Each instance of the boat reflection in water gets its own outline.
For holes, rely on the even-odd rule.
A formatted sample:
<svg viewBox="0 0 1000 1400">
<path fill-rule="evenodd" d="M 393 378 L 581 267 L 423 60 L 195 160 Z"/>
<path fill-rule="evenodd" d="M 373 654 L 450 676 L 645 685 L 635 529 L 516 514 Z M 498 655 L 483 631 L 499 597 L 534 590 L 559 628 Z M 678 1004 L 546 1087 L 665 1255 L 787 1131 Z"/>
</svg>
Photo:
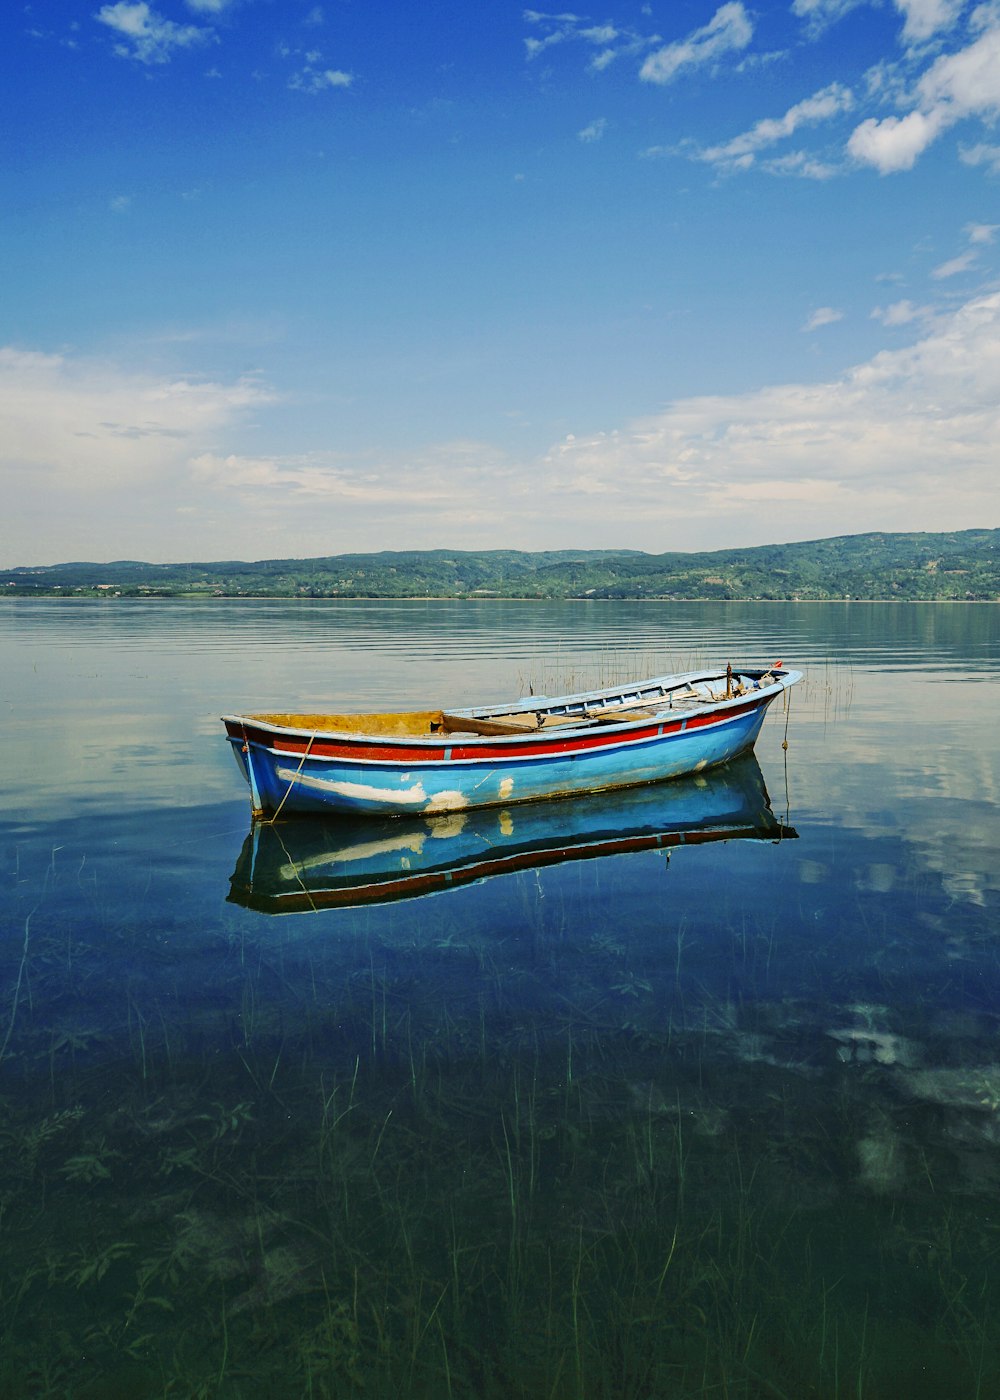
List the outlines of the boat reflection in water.
<svg viewBox="0 0 1000 1400">
<path fill-rule="evenodd" d="M 798 835 L 774 817 L 758 762 L 751 754 L 702 775 L 569 799 L 544 801 L 431 816 L 324 820 L 298 818 L 274 824 L 255 822 L 245 841 L 231 880 L 230 901 L 265 913 L 292 913 L 397 900 L 427 894 L 517 870 L 629 852 L 736 839 L 781 840 Z"/>
</svg>

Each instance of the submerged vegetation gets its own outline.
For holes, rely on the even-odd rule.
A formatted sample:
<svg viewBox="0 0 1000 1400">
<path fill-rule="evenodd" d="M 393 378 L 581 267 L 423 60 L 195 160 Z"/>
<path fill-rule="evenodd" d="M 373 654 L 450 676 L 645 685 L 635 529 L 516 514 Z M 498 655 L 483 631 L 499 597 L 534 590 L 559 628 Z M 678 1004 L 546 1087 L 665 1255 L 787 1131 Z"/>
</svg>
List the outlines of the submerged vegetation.
<svg viewBox="0 0 1000 1400">
<path fill-rule="evenodd" d="M 6 872 L 23 894 L 3 930 L 3 1097 L 0 1101 L 0 1395 L 55 1397 L 521 1397 L 586 1400 L 727 1396 L 734 1400 L 982 1400 L 1000 1390 L 1000 1320 L 990 1288 L 1000 1250 L 1000 1224 L 981 1204 L 996 1192 L 1000 1067 L 995 1065 L 997 957 L 973 920 L 949 911 L 955 1008 L 975 983 L 978 1012 L 920 1006 L 881 959 L 890 900 L 856 903 L 836 926 L 791 933 L 772 901 L 630 905 L 615 861 L 593 870 L 590 920 L 579 921 L 572 873 L 544 880 L 533 874 L 407 906 L 271 922 L 223 911 L 194 937 L 178 908 L 149 908 L 151 872 L 135 874 L 126 898 L 107 908 L 100 875 L 54 851 L 41 888 L 25 868 Z M 841 1002 L 818 1005 L 814 986 L 838 944 Z M 786 848 L 760 848 L 777 864 Z"/>
<path fill-rule="evenodd" d="M 10 596 L 178 596 L 376 598 L 483 598 L 732 600 L 847 599 L 870 600 L 1000 600 L 1000 529 L 976 529 L 949 533 L 882 533 L 845 536 L 808 542 L 699 553 L 648 554 L 638 551 L 405 551 L 249 562 L 158 564 L 124 561 L 104 564 L 80 563 L 0 570 L 0 587 Z"/>
</svg>

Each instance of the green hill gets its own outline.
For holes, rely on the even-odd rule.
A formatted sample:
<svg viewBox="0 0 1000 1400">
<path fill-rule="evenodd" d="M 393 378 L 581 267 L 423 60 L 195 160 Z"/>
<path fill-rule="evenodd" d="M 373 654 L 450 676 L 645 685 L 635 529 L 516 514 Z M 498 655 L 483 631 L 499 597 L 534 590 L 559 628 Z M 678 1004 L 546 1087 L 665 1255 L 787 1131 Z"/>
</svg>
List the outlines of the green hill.
<svg viewBox="0 0 1000 1400">
<path fill-rule="evenodd" d="M 875 533 L 752 548 L 694 553 L 651 554 L 638 551 L 389 551 L 298 559 L 161 564 L 132 561 L 66 563 L 41 567 L 0 569 L 0 587 L 10 596 L 169 596 L 376 598 L 633 598 L 710 600 L 861 599 L 994 601 L 1000 599 L 1000 529 L 982 529 L 945 533 Z"/>
</svg>

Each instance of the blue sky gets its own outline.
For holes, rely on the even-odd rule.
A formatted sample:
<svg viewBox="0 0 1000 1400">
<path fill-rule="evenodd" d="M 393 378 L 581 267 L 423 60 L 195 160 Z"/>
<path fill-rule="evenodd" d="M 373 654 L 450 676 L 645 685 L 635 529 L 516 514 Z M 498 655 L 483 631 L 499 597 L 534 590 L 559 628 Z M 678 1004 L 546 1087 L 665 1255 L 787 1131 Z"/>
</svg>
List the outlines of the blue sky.
<svg viewBox="0 0 1000 1400">
<path fill-rule="evenodd" d="M 0 31 L 4 118 L 0 325 L 0 564 L 122 558 L 165 560 L 295 556 L 386 548 L 718 548 L 873 531 L 997 526 L 1000 426 L 1000 5 L 946 0 L 618 3 L 601 10 L 367 0 L 171 0 L 85 5 L 39 1 L 5 8 Z"/>
</svg>

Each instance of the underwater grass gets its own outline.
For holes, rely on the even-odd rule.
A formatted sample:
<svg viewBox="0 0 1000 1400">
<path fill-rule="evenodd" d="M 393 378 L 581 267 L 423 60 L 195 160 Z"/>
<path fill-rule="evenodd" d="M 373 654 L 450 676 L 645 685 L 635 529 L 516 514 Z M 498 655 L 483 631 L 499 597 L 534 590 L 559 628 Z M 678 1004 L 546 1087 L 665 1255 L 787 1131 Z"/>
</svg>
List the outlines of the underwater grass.
<svg viewBox="0 0 1000 1400">
<path fill-rule="evenodd" d="M 638 945 L 623 926 L 574 927 L 572 906 L 525 879 L 509 886 L 508 933 L 487 938 L 461 921 L 468 902 L 427 902 L 418 932 L 400 910 L 391 923 L 339 920 L 340 943 L 246 940 L 244 928 L 218 924 L 197 997 L 174 979 L 179 963 L 158 951 L 156 926 L 115 925 L 112 955 L 43 900 L 26 947 L 13 920 L 3 970 L 16 992 L 0 1102 L 0 1396 L 516 1396 L 579 1400 L 705 1396 L 852 1399 L 986 1397 L 1000 1389 L 1000 1334 L 990 1287 L 1000 1236 L 977 1194 L 946 1190 L 955 1163 L 939 1130 L 942 1105 L 902 1099 L 896 1069 L 878 1060 L 890 1031 L 877 1007 L 850 1013 L 837 1041 L 817 1008 L 769 995 L 778 929 L 772 909 L 740 910 L 710 949 L 695 911 L 660 916 L 660 944 Z M 984 1104 L 970 1126 L 988 1128 L 993 1110 Z"/>
</svg>

